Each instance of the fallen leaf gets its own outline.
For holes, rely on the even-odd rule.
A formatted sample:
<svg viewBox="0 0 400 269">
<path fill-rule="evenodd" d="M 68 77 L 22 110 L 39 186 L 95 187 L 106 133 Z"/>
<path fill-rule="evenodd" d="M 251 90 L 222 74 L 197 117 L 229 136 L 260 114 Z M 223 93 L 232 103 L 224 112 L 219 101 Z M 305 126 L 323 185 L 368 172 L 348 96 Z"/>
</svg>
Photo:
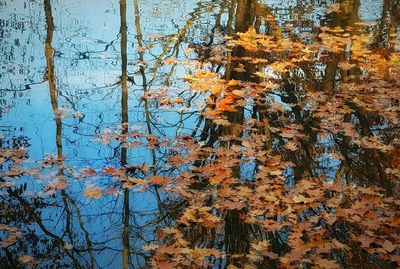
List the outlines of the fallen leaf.
<svg viewBox="0 0 400 269">
<path fill-rule="evenodd" d="M 92 198 L 96 199 L 100 198 L 103 194 L 102 190 L 97 188 L 92 188 L 94 189 L 87 189 L 83 191 L 84 195 L 85 195 Z"/>
<path fill-rule="evenodd" d="M 34 257 L 28 255 L 24 255 L 24 256 L 19 257 L 18 261 L 23 264 L 28 264 L 32 265 L 36 263 L 36 261 Z"/>
<path fill-rule="evenodd" d="M 89 177 L 93 177 L 97 175 L 97 173 L 95 169 L 91 168 L 86 168 L 82 169 L 79 176 L 80 178 Z"/>
<path fill-rule="evenodd" d="M 399 247 L 398 245 L 394 245 L 394 244 L 387 240 L 385 240 L 383 244 L 382 245 L 382 246 L 386 251 L 390 253 L 391 252 L 392 252 L 398 247 Z"/>
<path fill-rule="evenodd" d="M 167 178 L 165 177 L 154 176 L 150 176 L 149 179 L 149 181 L 156 184 L 160 184 L 161 185 L 166 183 L 167 182 Z"/>
<path fill-rule="evenodd" d="M 335 260 L 321 259 L 316 262 L 321 268 L 326 269 L 335 269 L 340 268 L 340 266 Z"/>
</svg>

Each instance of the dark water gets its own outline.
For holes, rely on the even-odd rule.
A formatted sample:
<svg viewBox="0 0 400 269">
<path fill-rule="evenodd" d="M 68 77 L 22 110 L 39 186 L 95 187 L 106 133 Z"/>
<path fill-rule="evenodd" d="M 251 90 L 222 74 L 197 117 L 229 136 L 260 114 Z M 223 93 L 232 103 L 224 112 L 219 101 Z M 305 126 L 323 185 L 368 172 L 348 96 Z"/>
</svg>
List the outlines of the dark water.
<svg viewBox="0 0 400 269">
<path fill-rule="evenodd" d="M 229 57 L 243 57 L 264 58 L 260 55 L 246 54 L 235 49 L 226 51 L 227 37 L 253 29 L 266 35 L 279 34 L 286 39 L 308 34 L 312 40 L 319 26 L 351 28 L 372 36 L 371 46 L 380 51 L 399 51 L 399 1 L 381 0 L 306 1 L 251 0 L 217 1 L 152 0 L 107 1 L 0 0 L 0 168 L 0 223 L 8 226 L 0 230 L 0 241 L 14 236 L 15 242 L 3 244 L 0 253 L 0 268 L 17 268 L 26 262 L 18 258 L 26 255 L 34 257 L 36 268 L 149 268 L 151 253 L 141 247 L 158 241 L 156 230 L 161 227 L 175 227 L 187 203 L 173 192 L 178 183 L 172 181 L 167 184 L 141 184 L 152 176 L 161 175 L 172 179 L 191 169 L 189 163 L 178 167 L 167 163 L 173 155 L 194 158 L 191 154 L 198 146 L 179 151 L 152 141 L 170 138 L 170 143 L 194 139 L 198 145 L 212 147 L 225 135 L 239 135 L 232 129 L 212 127 L 202 114 L 207 107 L 207 93 L 188 90 L 190 86 L 188 75 L 193 75 L 200 70 L 212 72 L 227 80 L 232 79 L 249 83 L 259 83 L 254 74 L 262 69 L 262 64 L 245 63 L 246 72 L 231 71 L 241 66 L 232 64 Z M 320 178 L 324 181 L 380 187 L 388 197 L 398 197 L 398 96 L 397 92 L 392 95 L 392 115 L 380 114 L 386 107 L 348 112 L 346 120 L 361 137 L 380 137 L 382 141 L 364 149 L 333 132 L 323 135 L 316 131 L 316 124 L 306 107 L 307 91 L 333 93 L 344 76 L 337 67 L 339 60 L 334 64 L 317 63 L 301 75 L 302 81 L 287 79 L 281 89 L 269 95 L 266 102 L 278 104 L 285 112 L 285 120 L 273 113 L 268 115 L 271 128 L 282 128 L 290 123 L 300 127 L 302 139 L 290 152 L 284 148 L 292 134 L 273 140 L 265 148 L 283 154 L 282 165 L 290 163 L 283 173 L 285 184 L 293 187 L 300 178 Z M 221 235 L 207 239 L 206 231 L 193 229 L 188 236 L 195 246 L 216 248 L 226 253 L 246 253 L 248 242 L 256 237 L 248 226 L 227 221 L 238 218 L 227 212 Z M 253 181 L 257 172 L 257 156 L 240 164 L 233 173 L 247 183 Z M 250 118 L 261 119 L 261 113 L 254 104 L 246 106 L 242 112 L 230 112 L 226 119 L 230 123 L 243 123 Z M 394 264 L 371 258 L 364 267 L 347 262 L 345 257 L 339 257 L 343 268 L 395 268 Z M 119 180 L 116 171 L 107 172 L 107 167 L 118 169 L 124 167 L 124 173 L 138 180 L 128 186 Z M 240 266 L 225 258 L 198 268 Z M 135 137 L 135 131 L 147 145 L 126 145 L 123 136 Z M 260 263 L 258 268 L 276 268 L 276 263 Z M 286 248 L 277 246 L 274 252 L 282 256 Z M 203 166 L 200 159 L 190 162 L 201 170 Z M 334 114 L 324 118 L 329 124 L 335 121 Z M 21 171 L 22 167 L 27 171 L 14 175 L 8 171 Z M 93 190 L 88 196 L 83 190 Z M 202 87 L 213 87 L 211 82 Z M 232 243 L 226 233 L 231 233 Z M 333 12 L 336 6 L 341 12 Z"/>
</svg>

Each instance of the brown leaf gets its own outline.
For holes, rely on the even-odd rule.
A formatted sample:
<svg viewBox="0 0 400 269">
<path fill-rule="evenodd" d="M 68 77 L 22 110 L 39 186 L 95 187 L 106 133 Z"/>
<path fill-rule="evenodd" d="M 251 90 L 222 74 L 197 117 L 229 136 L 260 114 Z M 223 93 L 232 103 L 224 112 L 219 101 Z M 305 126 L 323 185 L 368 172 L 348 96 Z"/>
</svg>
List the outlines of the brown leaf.
<svg viewBox="0 0 400 269">
<path fill-rule="evenodd" d="M 87 168 L 82 169 L 79 176 L 80 178 L 89 177 L 93 177 L 97 175 L 97 173 L 95 169 L 89 167 Z"/>
<path fill-rule="evenodd" d="M 289 141 L 286 145 L 285 147 L 290 150 L 292 151 L 296 151 L 298 149 L 299 143 L 300 142 L 294 141 Z"/>
<path fill-rule="evenodd" d="M 291 199 L 296 203 L 302 203 L 306 204 L 307 203 L 311 203 L 315 201 L 315 199 L 313 198 L 307 198 L 302 195 L 298 195 L 296 196 L 295 196 Z"/>
<path fill-rule="evenodd" d="M 6 181 L 2 182 L 0 182 L 0 189 L 5 188 L 13 187 L 15 184 L 14 182 Z"/>
<path fill-rule="evenodd" d="M 26 255 L 19 257 L 18 261 L 23 264 L 27 264 L 34 265 L 36 262 L 35 258 L 31 256 L 27 255 Z"/>
<path fill-rule="evenodd" d="M 391 242 L 387 240 L 385 240 L 383 244 L 382 245 L 382 246 L 386 251 L 390 253 L 391 252 L 392 252 L 398 247 L 400 246 L 396 245 L 395 245 Z"/>
<path fill-rule="evenodd" d="M 213 122 L 218 125 L 228 126 L 232 124 L 227 120 L 222 118 L 217 118 L 219 119 L 214 119 Z"/>
<path fill-rule="evenodd" d="M 244 204 L 239 202 L 235 202 L 227 200 L 228 201 L 225 201 L 221 203 L 222 207 L 228 209 L 232 210 L 235 209 L 239 210 L 245 207 L 245 205 Z"/>
<path fill-rule="evenodd" d="M 321 259 L 316 262 L 321 268 L 326 269 L 335 269 L 340 268 L 340 266 L 335 260 Z"/>
</svg>

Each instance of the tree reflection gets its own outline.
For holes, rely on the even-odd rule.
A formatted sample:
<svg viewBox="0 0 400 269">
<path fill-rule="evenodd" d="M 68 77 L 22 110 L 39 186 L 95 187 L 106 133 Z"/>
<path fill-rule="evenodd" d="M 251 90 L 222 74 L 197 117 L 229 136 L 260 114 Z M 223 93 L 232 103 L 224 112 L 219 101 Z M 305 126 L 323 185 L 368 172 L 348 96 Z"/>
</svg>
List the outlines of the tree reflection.
<svg viewBox="0 0 400 269">
<path fill-rule="evenodd" d="M 29 159 L 25 152 L 19 158 L 1 157 L 2 173 L 1 183 L 7 196 L 1 196 L 2 223 L 14 225 L 25 232 L 23 239 L 2 249 L 0 262 L 12 268 L 18 268 L 20 253 L 29 253 L 46 266 L 52 264 L 60 268 L 98 268 L 107 267 L 138 268 L 149 266 L 156 268 L 241 268 L 318 267 L 341 266 L 345 268 L 371 267 L 394 268 L 395 260 L 390 261 L 393 238 L 381 231 L 393 231 L 394 199 L 384 197 L 369 186 L 380 186 L 388 197 L 396 196 L 397 154 L 396 94 L 390 90 L 399 83 L 393 76 L 398 71 L 390 58 L 396 51 L 396 36 L 399 27 L 397 1 L 384 1 L 381 17 L 376 26 L 364 25 L 360 15 L 361 0 L 342 0 L 331 6 L 315 2 L 306 8 L 300 3 L 277 8 L 257 0 L 243 0 L 199 2 L 172 34 L 148 38 L 147 16 L 140 1 L 119 0 L 119 29 L 114 40 L 102 52 L 87 50 L 84 61 L 90 61 L 92 56 L 115 48 L 115 81 L 103 87 L 111 91 L 87 97 L 92 102 L 115 94 L 118 110 L 114 118 L 109 107 L 97 108 L 110 119 L 106 126 L 94 125 L 90 130 L 88 116 L 68 126 L 61 95 L 76 111 L 79 103 L 66 98 L 63 90 L 57 84 L 53 38 L 55 31 L 51 1 L 44 0 L 46 31 L 45 49 L 46 75 L 55 128 L 56 154 L 29 165 L 31 170 L 22 168 L 22 159 Z M 100 141 L 96 158 L 112 152 L 99 164 L 90 158 L 84 161 L 94 167 L 76 166 L 77 156 L 64 156 L 67 145 L 83 128 Z M 38 196 L 26 197 L 29 183 L 45 185 Z M 353 58 L 362 49 L 379 64 L 375 70 L 361 54 L 359 61 Z M 310 19 L 313 11 L 322 5 L 329 11 L 321 17 Z M 23 183 L 10 187 L 11 178 L 19 178 Z M 365 229 L 366 223 L 378 232 L 373 236 Z M 369 43 L 364 40 L 370 32 L 374 35 Z M 371 222 L 374 217 L 389 224 Z M 132 41 L 128 28 L 136 31 Z M 13 155 L 2 148 L 2 156 Z M 299 22 L 292 20 L 290 16 L 305 19 Z M 370 246 L 381 251 L 382 255 L 370 250 Z M 119 38 L 119 50 L 113 46 Z M 131 53 L 130 40 L 136 53 Z M 99 115 L 101 123 L 108 122 Z M 105 131 L 96 137 L 102 127 Z M 351 187 L 353 183 L 364 188 Z"/>
<path fill-rule="evenodd" d="M 241 187 L 255 190 L 257 186 L 241 181 L 234 183 L 228 180 L 259 174 L 263 164 L 259 155 L 254 171 L 250 170 L 239 161 L 230 160 L 228 151 L 234 146 L 240 146 L 249 134 L 243 127 L 248 117 L 245 112 L 245 106 L 239 104 L 246 87 L 261 84 L 260 75 L 255 74 L 264 71 L 262 65 L 253 62 L 278 62 L 276 55 L 280 50 L 257 49 L 261 52 L 252 52 L 263 40 L 258 41 L 249 39 L 254 35 L 260 32 L 263 19 L 268 18 L 268 35 L 277 42 L 283 42 L 286 34 L 276 26 L 274 15 L 264 6 L 254 1 L 236 1 L 230 8 L 228 23 L 235 22 L 233 30 L 228 29 L 228 33 L 246 32 L 250 49 L 245 49 L 245 45 L 234 46 L 228 53 L 223 77 L 228 84 L 221 95 L 218 89 L 209 87 L 212 94 L 207 101 L 208 105 L 204 111 L 197 126 L 203 126 L 199 133 L 200 140 L 207 146 L 202 152 L 206 154 L 197 159 L 191 173 L 196 175 L 194 184 L 182 193 L 189 199 L 189 207 L 178 221 L 188 227 L 184 232 L 193 247 L 211 246 L 224 251 L 228 255 L 226 263 L 241 267 L 246 260 L 239 260 L 247 255 L 233 255 L 249 253 L 251 238 L 261 241 L 265 237 L 272 243 L 271 249 L 274 253 L 266 254 L 267 258 L 258 265 L 268 267 L 275 266 L 273 255 L 299 257 L 293 251 L 289 253 L 285 238 L 290 230 L 281 229 L 279 233 L 269 232 L 263 234 L 257 225 L 251 225 L 245 221 L 246 209 L 221 211 L 216 192 L 230 192 L 219 185 L 215 186 L 213 175 L 223 178 L 233 194 Z M 355 145 L 351 134 L 330 133 L 328 138 L 322 138 L 319 127 L 321 123 L 319 114 L 304 107 L 305 99 L 314 92 L 321 92 L 329 98 L 344 98 L 337 94 L 341 83 L 357 83 L 362 73 L 361 69 L 353 68 L 346 69 L 340 66 L 349 56 L 346 50 L 328 52 L 327 60 L 320 63 L 324 65 L 321 79 L 318 74 L 321 70 L 315 67 L 316 62 L 300 61 L 299 65 L 302 69 L 294 72 L 281 70 L 280 79 L 273 78 L 279 87 L 275 92 L 259 94 L 251 110 L 253 119 L 259 121 L 259 134 L 251 133 L 256 137 L 261 134 L 265 144 L 265 154 L 283 154 L 284 160 L 294 165 L 284 176 L 289 180 L 288 185 L 297 185 L 297 181 L 307 178 L 313 180 L 318 177 L 322 180 L 332 177 L 330 163 L 324 155 L 334 152 L 345 157 L 332 169 L 335 173 L 333 181 L 343 183 L 355 182 L 363 186 L 377 185 L 385 189 L 387 195 L 392 195 L 393 188 L 384 171 L 388 166 L 384 160 L 385 150 L 364 148 Z M 341 1 L 338 6 L 339 12 L 334 12 L 326 17 L 326 25 L 356 39 L 362 30 L 358 15 L 359 1 Z M 367 111 L 350 100 L 345 103 L 344 109 L 349 109 L 350 113 L 344 119 L 345 124 L 354 125 L 354 129 L 364 138 L 374 136 L 370 129 L 376 122 L 367 118 L 382 117 Z M 205 208 L 212 211 L 214 204 L 218 210 L 217 216 L 224 218 L 224 243 L 219 243 L 212 229 L 211 238 L 203 235 L 208 234 L 206 220 L 204 213 Z M 331 232 L 336 239 L 346 243 L 350 242 L 349 233 L 355 233 L 356 226 L 352 226 L 351 221 L 344 220 L 334 223 Z M 362 264 L 365 259 L 371 261 L 376 258 L 364 253 L 359 257 L 346 257 L 343 251 L 341 263 L 345 266 L 354 266 Z M 207 207 L 196 210 L 192 203 L 198 203 L 202 198 L 195 199 L 188 194 L 189 189 L 196 195 L 203 193 L 209 196 L 202 205 Z M 200 73 L 198 78 L 191 79 L 196 87 L 205 87 L 206 83 L 197 85 L 197 80 L 213 78 L 209 75 Z M 290 150 L 285 150 L 286 139 L 299 135 L 300 141 L 291 142 Z M 186 267 L 190 264 L 178 256 L 169 261 Z M 160 253 L 173 254 L 172 250 L 161 244 Z M 154 260 L 160 264 L 166 262 L 159 252 Z M 227 177 L 208 172 L 211 166 L 222 174 L 226 173 Z M 166 244 L 171 248 L 179 248 L 180 244 L 171 242 Z M 206 47 L 200 52 L 208 55 L 212 49 Z M 300 36 L 289 35 L 292 42 L 296 42 Z M 390 266 L 384 260 L 374 261 L 383 265 Z M 284 104 L 291 108 L 284 114 Z M 279 221 L 280 214 L 275 214 L 275 221 Z M 309 217 L 318 215 L 318 212 L 311 212 Z M 283 135 L 276 135 L 279 128 Z M 249 145 L 245 145 L 248 150 L 253 148 Z M 279 96 L 278 104 L 274 96 Z M 207 61 L 201 53 L 200 58 Z M 175 231 L 177 238 L 182 237 Z"/>
</svg>

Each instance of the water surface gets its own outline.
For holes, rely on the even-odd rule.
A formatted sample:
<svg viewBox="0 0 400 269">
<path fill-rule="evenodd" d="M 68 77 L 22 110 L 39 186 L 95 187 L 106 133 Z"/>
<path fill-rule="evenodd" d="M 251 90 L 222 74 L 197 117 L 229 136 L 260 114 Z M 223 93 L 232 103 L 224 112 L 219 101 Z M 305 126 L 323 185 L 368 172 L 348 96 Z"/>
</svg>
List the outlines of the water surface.
<svg viewBox="0 0 400 269">
<path fill-rule="evenodd" d="M 392 58 L 399 50 L 399 4 L 394 1 L 351 0 L 335 1 L 286 1 L 270 0 L 200 1 L 168 0 L 98 1 L 0 0 L 0 120 L 1 174 L 0 223 L 8 226 L 0 232 L 0 241 L 11 237 L 12 242 L 3 244 L 0 253 L 0 268 L 18 268 L 25 263 L 34 263 L 39 268 L 138 268 L 151 267 L 174 268 L 173 263 L 150 262 L 154 252 L 142 246 L 161 243 L 159 227 L 177 227 L 183 229 L 191 248 L 215 248 L 228 255 L 218 259 L 207 253 L 207 262 L 193 264 L 186 268 L 242 268 L 247 261 L 229 255 L 249 253 L 252 240 L 271 239 L 274 255 L 283 256 L 290 251 L 285 243 L 290 230 L 283 229 L 273 235 L 241 219 L 238 212 L 243 209 L 213 201 L 223 180 L 238 179 L 237 184 L 253 190 L 263 166 L 277 168 L 271 178 L 279 177 L 290 188 L 303 178 L 342 185 L 379 186 L 387 197 L 398 197 L 398 77 L 381 86 L 392 91 L 379 91 L 358 103 L 339 88 L 342 82 L 360 83 L 363 73 L 340 64 L 349 59 L 349 47 L 338 52 L 332 51 L 295 71 L 282 75 L 273 72 L 267 63 L 297 56 L 250 51 L 228 43 L 239 38 L 237 33 L 250 32 L 275 38 L 302 42 L 307 46 L 320 39 L 321 27 L 341 27 L 346 37 L 370 35 L 368 46 L 370 50 Z M 199 206 L 173 191 L 180 188 L 187 172 L 195 171 L 197 182 L 187 188 L 210 195 L 205 203 L 219 219 L 218 227 L 200 228 L 180 217 L 186 208 Z M 233 98 L 234 102 L 247 101 L 239 110 L 224 110 L 222 120 L 210 112 L 222 107 L 217 98 L 210 102 L 210 91 L 221 81 L 215 78 L 223 79 L 231 90 L 239 90 Z M 345 268 L 396 268 L 395 261 L 363 253 L 358 260 L 345 255 L 329 256 Z M 260 85 L 265 88 L 268 81 L 278 84 L 265 92 L 259 100 L 248 92 Z M 280 265 L 260 254 L 262 261 L 254 264 L 255 268 L 274 268 Z M 277 163 L 262 163 L 268 154 L 281 156 Z M 336 236 L 348 244 L 348 226 Z M 260 131 L 254 131 L 250 119 L 261 122 Z M 238 157 L 237 146 L 248 152 Z M 233 149 L 234 155 L 222 153 L 222 149 Z M 205 80 L 199 84 L 202 90 L 196 90 L 196 79 Z M 34 262 L 21 260 L 24 255 L 34 258 Z M 207 166 L 210 159 L 218 163 L 216 167 Z M 342 97 L 349 100 L 343 108 L 340 104 Z M 224 173 L 229 170 L 229 177 L 216 178 Z M 269 142 L 261 143 L 255 133 Z M 164 257 L 178 262 L 172 254 Z M 318 95 L 328 101 L 319 103 Z M 218 169 L 216 173 L 200 173 Z M 211 184 L 205 183 L 208 174 Z M 362 142 L 354 143 L 355 136 Z M 264 144 L 262 150 L 255 145 Z M 399 72 L 392 66 L 392 73 Z"/>
</svg>

